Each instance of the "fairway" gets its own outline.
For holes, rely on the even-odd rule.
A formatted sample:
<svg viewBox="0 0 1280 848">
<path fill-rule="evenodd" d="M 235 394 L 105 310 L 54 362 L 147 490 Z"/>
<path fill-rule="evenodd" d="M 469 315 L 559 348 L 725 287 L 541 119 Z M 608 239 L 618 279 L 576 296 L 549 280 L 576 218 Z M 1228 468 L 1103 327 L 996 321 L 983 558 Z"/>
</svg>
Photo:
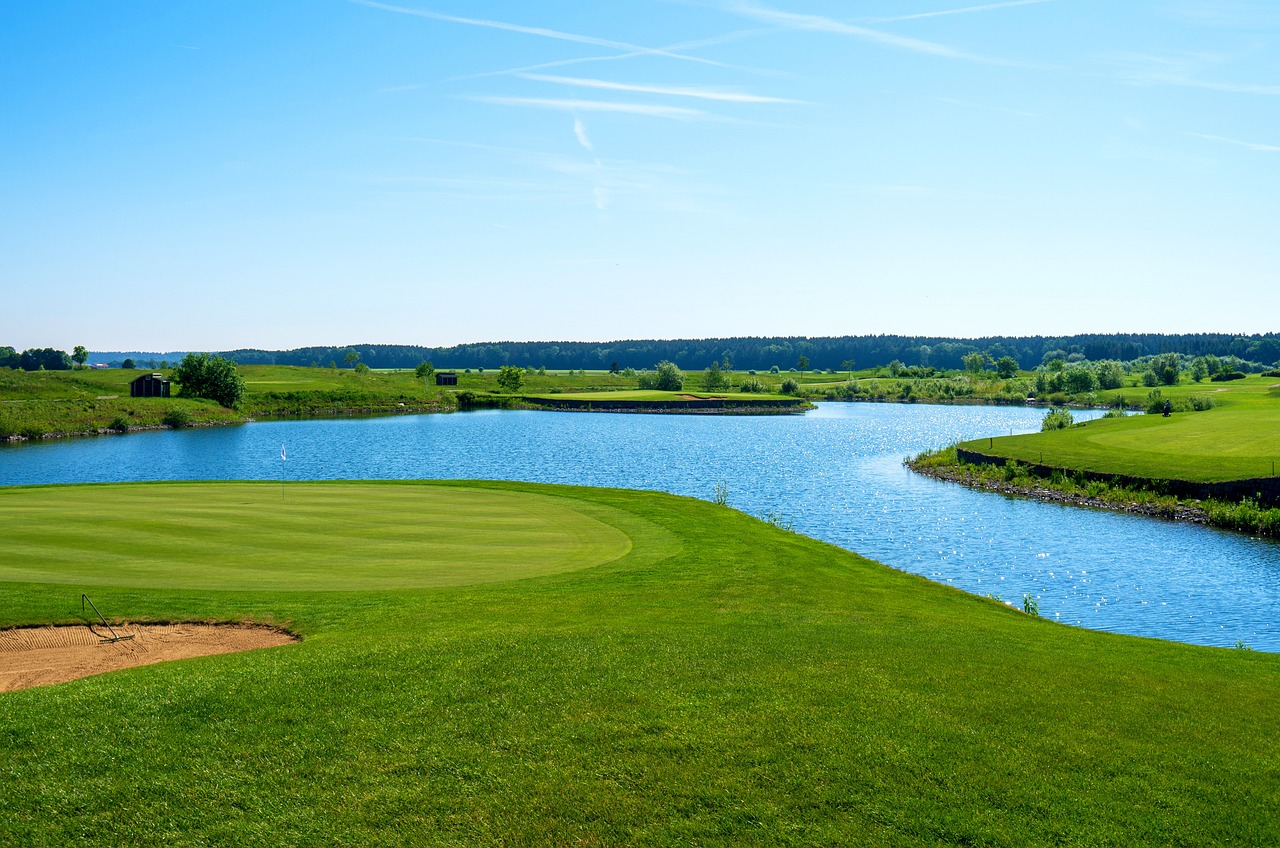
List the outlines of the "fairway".
<svg viewBox="0 0 1280 848">
<path fill-rule="evenodd" d="M 177 483 L 0 489 L 0 510 L 5 530 L 0 540 L 0 582 L 16 581 L 157 588 L 317 591 L 422 588 L 515 580 L 587 568 L 620 558 L 632 548 L 625 533 L 587 513 L 601 510 L 556 496 L 412 483 L 245 483 L 227 484 Z"/>
<path fill-rule="evenodd" d="M 163 662 L 0 695 L 0 845 L 284 845 L 1133 845 L 1271 844 L 1280 829 L 1280 744 L 1273 729 L 1280 705 L 1280 656 L 1126 637 L 1063 626 L 880 565 L 716 504 L 658 493 L 511 483 L 342 482 L 280 486 L 236 482 L 0 489 L 0 627 L 84 623 L 79 594 L 87 589 L 106 616 L 140 622 L 254 622 L 286 629 L 303 640 L 283 647 Z"/>
</svg>

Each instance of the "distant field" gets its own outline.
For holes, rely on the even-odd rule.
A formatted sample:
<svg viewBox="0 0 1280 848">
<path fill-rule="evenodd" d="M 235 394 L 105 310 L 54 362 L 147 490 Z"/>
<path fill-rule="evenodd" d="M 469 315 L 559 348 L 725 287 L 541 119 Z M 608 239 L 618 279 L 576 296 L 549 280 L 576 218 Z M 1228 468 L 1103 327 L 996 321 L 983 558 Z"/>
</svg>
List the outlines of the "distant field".
<svg viewBox="0 0 1280 848">
<path fill-rule="evenodd" d="M 46 846 L 74 844 L 939 845 L 1268 845 L 1280 830 L 1278 794 L 1280 656 L 1182 645 L 1074 629 L 896 571 L 714 504 L 655 493 L 510 484 L 382 482 L 287 485 L 222 483 L 0 489 L 0 625 L 81 621 L 80 592 L 87 590 L 105 614 L 135 620 L 252 620 L 286 625 L 305 638 L 299 645 L 160 664 L 0 696 L 0 845 Z"/>
<path fill-rule="evenodd" d="M 1211 396 L 1217 406 L 1209 411 L 1178 413 L 1167 418 L 1157 415 L 1142 415 L 1119 419 L 1099 419 L 1080 426 L 1053 432 L 983 439 L 965 443 L 963 447 L 1016 460 L 1076 469 L 1149 478 L 1211 482 L 1273 476 L 1273 467 L 1280 473 L 1280 383 L 1274 378 L 1256 376 L 1229 383 L 1203 383 L 1160 388 L 1163 396 L 1173 398 L 1195 394 Z M 1126 396 L 1130 403 L 1141 403 L 1149 389 L 1137 396 L 1133 390 L 1118 390 L 1107 394 Z"/>
</svg>

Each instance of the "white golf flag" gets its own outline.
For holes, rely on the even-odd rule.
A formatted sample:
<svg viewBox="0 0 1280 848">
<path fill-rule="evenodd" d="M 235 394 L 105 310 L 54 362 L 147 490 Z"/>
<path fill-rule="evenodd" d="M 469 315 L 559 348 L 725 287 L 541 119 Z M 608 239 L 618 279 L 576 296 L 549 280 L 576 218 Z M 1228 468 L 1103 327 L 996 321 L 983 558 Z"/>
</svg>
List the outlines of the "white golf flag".
<svg viewBox="0 0 1280 848">
<path fill-rule="evenodd" d="M 285 446 L 282 442 L 281 448 L 280 457 L 282 461 L 286 461 L 287 459 L 286 455 Z"/>
</svg>

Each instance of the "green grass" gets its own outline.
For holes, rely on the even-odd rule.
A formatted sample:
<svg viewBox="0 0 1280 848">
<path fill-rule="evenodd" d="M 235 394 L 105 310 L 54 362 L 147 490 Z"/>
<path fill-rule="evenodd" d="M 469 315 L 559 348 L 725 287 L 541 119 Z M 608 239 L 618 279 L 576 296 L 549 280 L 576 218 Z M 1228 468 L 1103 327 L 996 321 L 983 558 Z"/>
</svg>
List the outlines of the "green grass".
<svg viewBox="0 0 1280 848">
<path fill-rule="evenodd" d="M 542 396 L 547 398 L 592 401 L 632 401 L 671 402 L 690 399 L 723 399 L 735 401 L 784 400 L 796 400 L 790 396 L 777 394 L 749 393 L 726 391 L 710 393 L 695 389 L 681 391 L 631 390 L 549 393 Z M 522 396 L 536 400 L 538 395 L 522 390 Z"/>
<path fill-rule="evenodd" d="M 1280 656 L 1194 647 L 1068 628 L 891 569 L 712 504 L 660 494 L 511 484 L 342 483 L 311 487 L 314 536 L 368 553 L 342 565 L 381 580 L 420 558 L 411 549 L 372 545 L 361 524 L 428 525 L 443 539 L 422 545 L 463 563 L 494 532 L 528 532 L 512 507 L 523 503 L 532 517 L 576 513 L 592 535 L 604 524 L 630 539 L 630 551 L 593 567 L 498 582 L 388 590 L 343 588 L 362 580 L 340 574 L 282 581 L 270 590 L 232 582 L 210 589 L 193 570 L 220 569 L 243 535 L 284 574 L 297 573 L 297 524 L 267 517 L 280 491 L 264 484 L 164 484 L 7 490 L 1 504 L 0 563 L 14 561 L 13 525 L 47 530 L 45 552 L 4 575 L 0 625 L 78 620 L 81 582 L 69 582 L 99 555 L 92 597 L 107 614 L 134 619 L 250 619 L 288 624 L 307 638 L 296 646 L 157 665 L 0 696 L 0 844 L 289 844 L 1160 845 L 1267 844 L 1280 830 L 1280 743 L 1273 729 L 1280 706 Z M 145 539 L 125 527 L 182 527 L 194 510 L 203 544 L 136 586 L 120 576 Z"/>
<path fill-rule="evenodd" d="M 0 489 L 0 513 L 5 516 L 6 535 L 0 582 L 24 581 L 147 588 L 275 590 L 303 587 L 311 591 L 420 588 L 527 578 L 594 566 L 619 558 L 631 548 L 626 534 L 578 509 L 579 502 L 548 496 L 483 490 L 368 483 L 244 483 L 214 487 L 175 482 L 128 490 L 129 517 L 105 525 L 102 518 L 119 510 L 120 487 L 108 485 L 77 488 L 74 511 L 68 511 L 64 488 Z"/>
<path fill-rule="evenodd" d="M 1173 479 L 1208 482 L 1267 477 L 1280 470 L 1280 389 L 1275 378 L 1252 377 L 1225 385 L 1204 383 L 1161 388 L 1162 396 L 1173 398 L 1212 392 L 1216 407 L 1203 412 L 1178 413 L 1167 418 L 1159 415 L 1142 415 L 1125 418 L 1094 420 L 1083 425 L 1053 432 L 975 440 L 961 446 L 990 454 L 1058 467 L 1163 480 Z M 1117 390 L 1110 395 L 1124 395 L 1130 404 L 1142 402 L 1148 390 L 1137 396 L 1131 391 Z"/>
</svg>

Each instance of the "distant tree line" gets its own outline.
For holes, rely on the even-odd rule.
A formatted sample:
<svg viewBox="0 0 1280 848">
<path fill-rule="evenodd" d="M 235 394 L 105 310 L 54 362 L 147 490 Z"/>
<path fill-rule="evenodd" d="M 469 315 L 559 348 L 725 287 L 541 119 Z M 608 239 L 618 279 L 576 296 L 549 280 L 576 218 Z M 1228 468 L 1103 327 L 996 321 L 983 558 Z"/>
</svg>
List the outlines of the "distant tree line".
<svg viewBox="0 0 1280 848">
<path fill-rule="evenodd" d="M 28 349 L 19 354 L 11 346 L 0 346 L 0 367 L 30 371 L 45 370 L 70 370 L 73 366 L 73 359 L 66 352 L 50 348 L 38 349 Z M 83 348 L 77 348 L 78 357 Z M 77 359 L 76 363 L 82 363 L 84 359 Z"/>
<path fill-rule="evenodd" d="M 979 354 L 991 362 L 1030 370 L 1057 358 L 1068 364 L 1083 361 L 1129 361 L 1166 354 L 1230 357 L 1265 368 L 1280 363 L 1280 334 L 1139 334 L 958 338 L 889 335 L 824 337 L 744 337 L 685 340 L 630 340 L 606 342 L 491 342 L 442 347 L 367 344 L 339 347 L 311 347 L 285 351 L 245 349 L 221 353 L 241 364 L 270 364 L 316 366 L 352 362 L 349 353 L 369 368 L 413 368 L 427 360 L 448 366 L 546 368 L 554 370 L 628 368 L 650 368 L 664 360 L 686 370 L 701 370 L 713 361 L 735 370 L 841 369 L 852 361 L 860 368 L 887 366 L 895 360 L 907 366 L 955 370 L 966 368 L 965 356 Z"/>
</svg>

